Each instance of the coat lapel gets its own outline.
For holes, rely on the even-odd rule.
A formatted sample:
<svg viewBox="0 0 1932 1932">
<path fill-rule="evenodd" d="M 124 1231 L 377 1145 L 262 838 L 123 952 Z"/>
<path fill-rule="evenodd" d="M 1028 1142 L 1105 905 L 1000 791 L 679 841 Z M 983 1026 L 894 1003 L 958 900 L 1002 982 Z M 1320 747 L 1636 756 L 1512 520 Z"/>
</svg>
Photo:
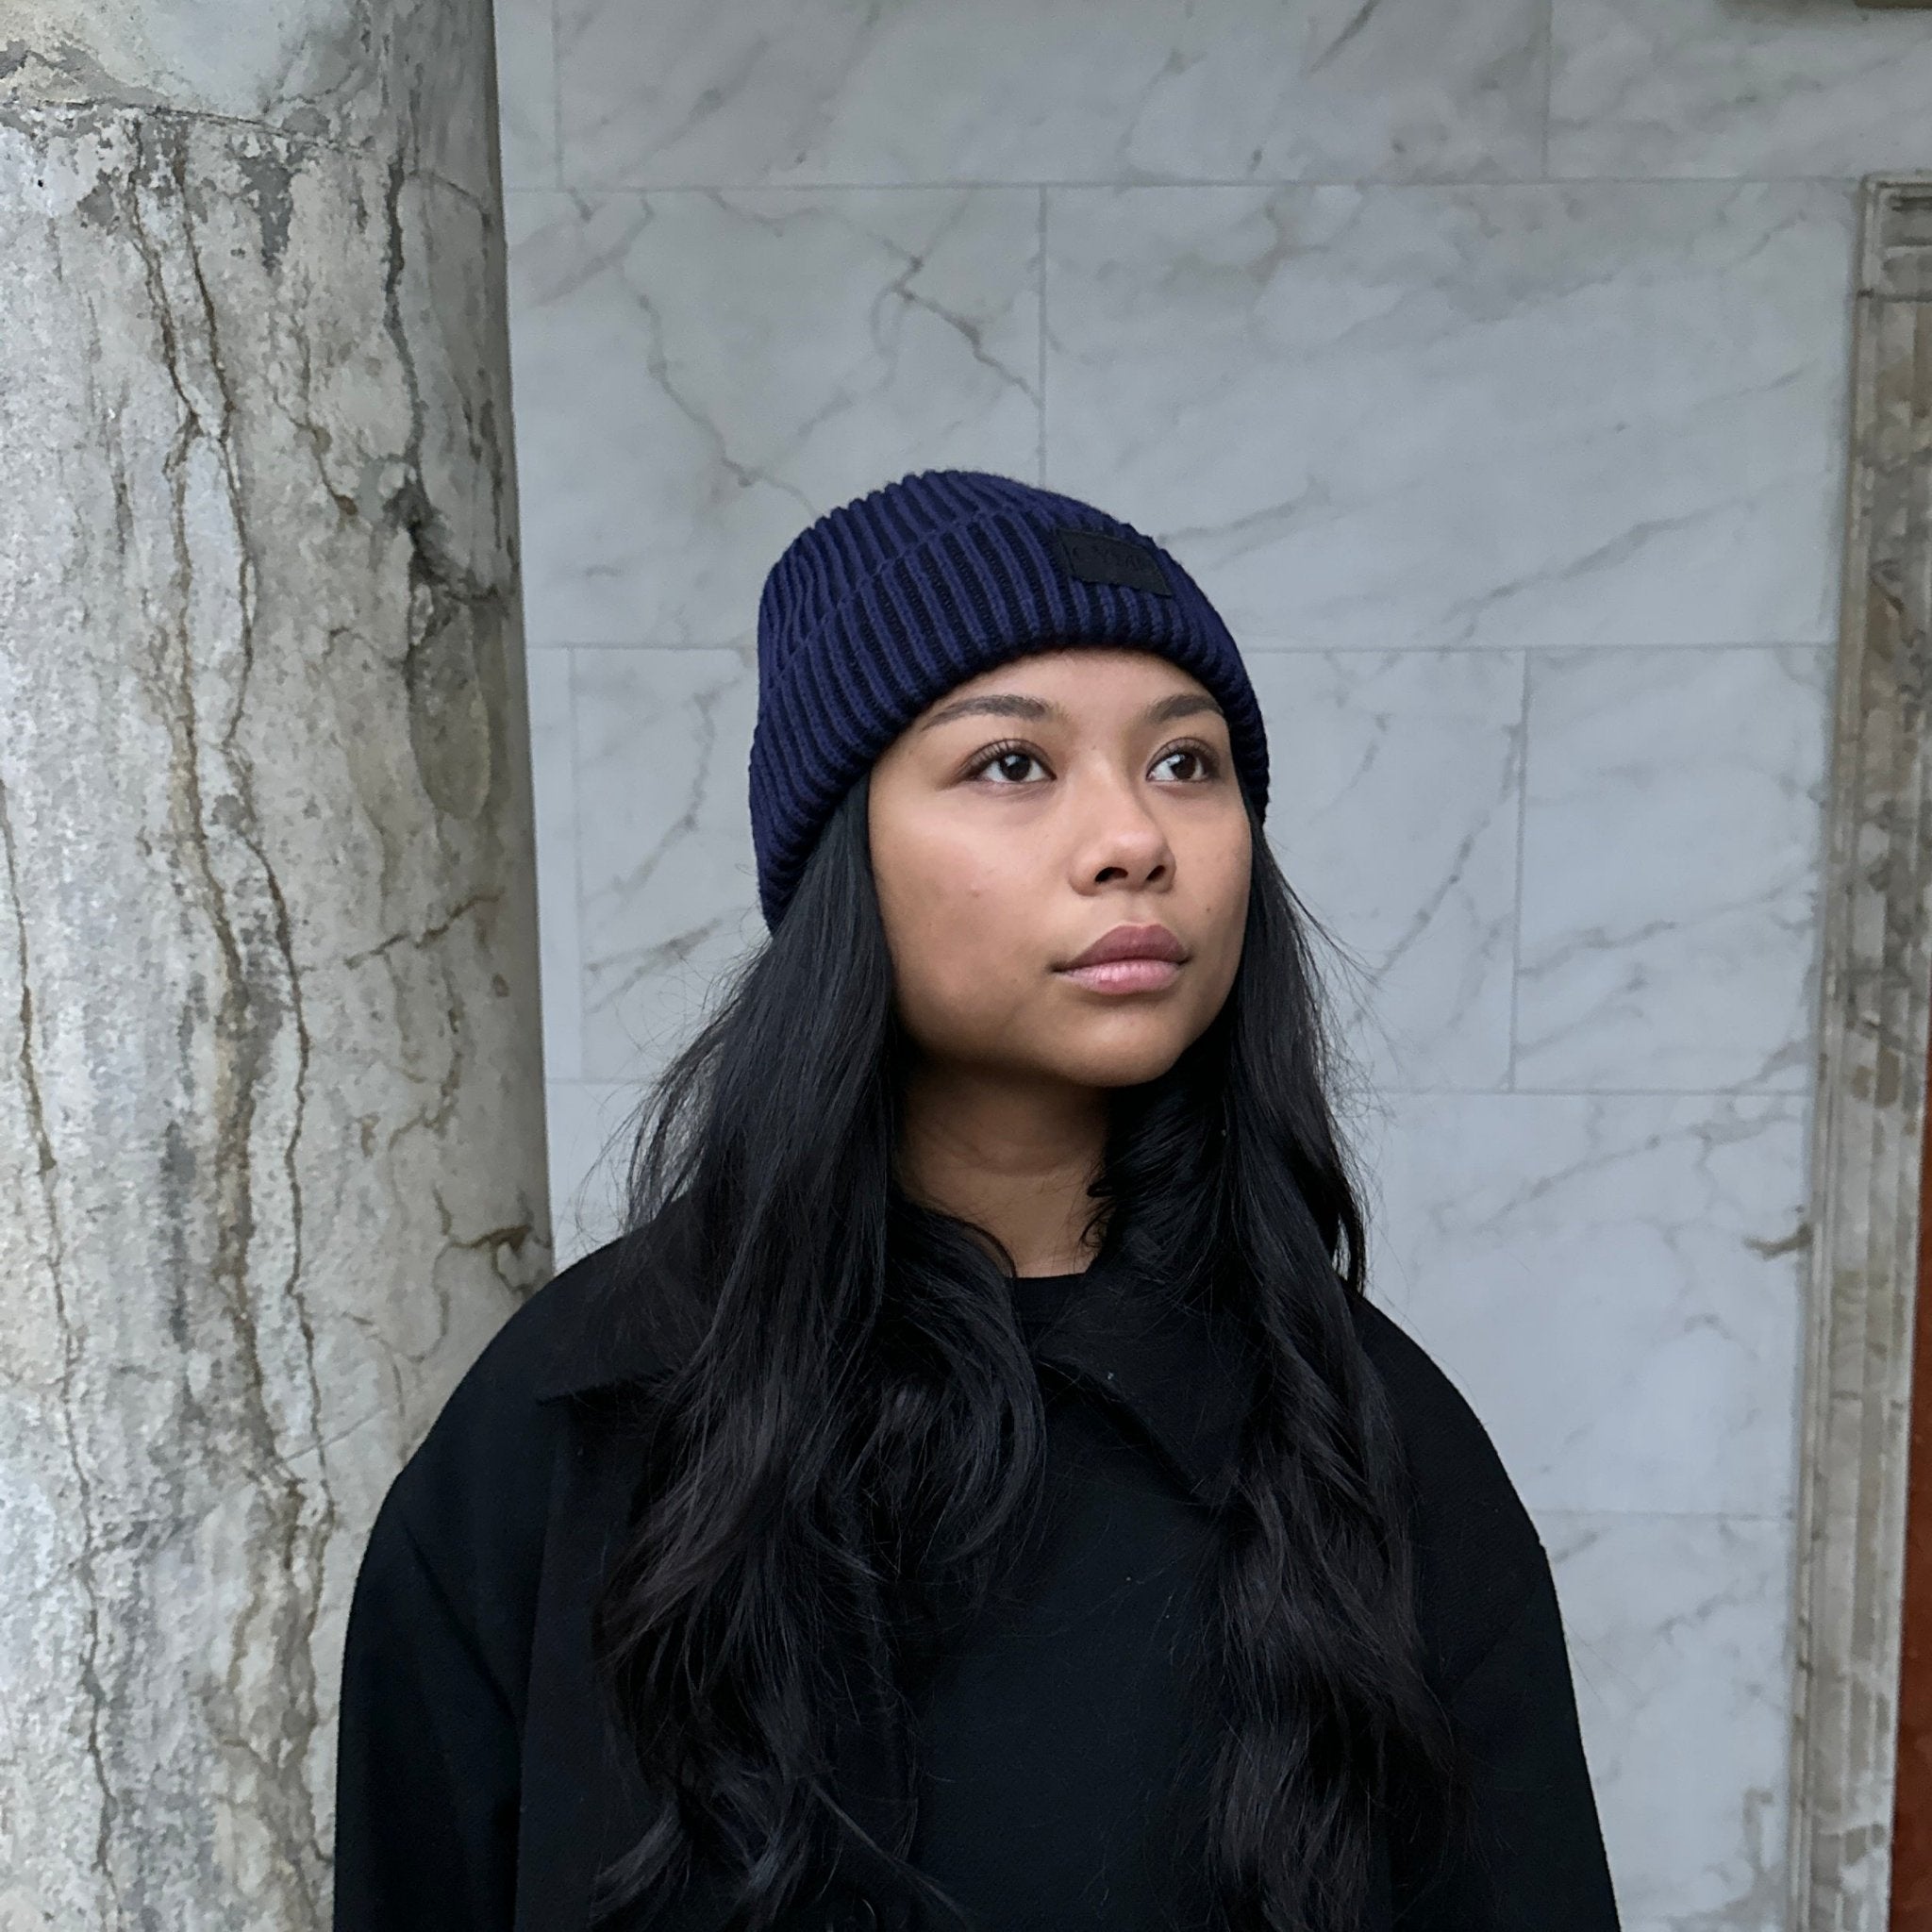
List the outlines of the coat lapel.
<svg viewBox="0 0 1932 1932">
<path fill-rule="evenodd" d="M 1252 1399 L 1253 1367 L 1235 1325 L 1158 1287 L 1124 1279 L 1117 1269 L 1096 1262 L 1082 1291 L 1035 1343 L 1036 1359 L 1078 1380 L 1125 1413 L 1196 1500 L 1210 1507 L 1224 1497 L 1234 1469 L 1242 1425 Z"/>
</svg>

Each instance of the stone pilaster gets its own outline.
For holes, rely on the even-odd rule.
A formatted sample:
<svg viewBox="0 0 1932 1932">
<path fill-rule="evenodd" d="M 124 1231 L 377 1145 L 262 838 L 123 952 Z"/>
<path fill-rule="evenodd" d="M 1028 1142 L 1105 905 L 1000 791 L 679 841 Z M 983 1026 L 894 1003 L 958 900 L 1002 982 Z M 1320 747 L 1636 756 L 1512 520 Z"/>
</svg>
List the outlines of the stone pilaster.
<svg viewBox="0 0 1932 1932">
<path fill-rule="evenodd" d="M 1819 1083 L 1814 1119 L 1809 1338 L 1800 1500 L 1790 1924 L 1807 1932 L 1883 1932 L 1888 1927 L 1923 1138 L 1932 973 L 1932 178 L 1866 182 L 1856 310 L 1847 529 L 1825 877 Z"/>
<path fill-rule="evenodd" d="M 550 1274 L 528 770 L 488 0 L 303 0 L 275 8 L 25 0 L 0 28 L 0 1928 L 159 1925 L 272 1932 L 327 1924 L 335 1679 L 349 1590 L 375 1504 L 457 1376 L 522 1295 Z"/>
</svg>

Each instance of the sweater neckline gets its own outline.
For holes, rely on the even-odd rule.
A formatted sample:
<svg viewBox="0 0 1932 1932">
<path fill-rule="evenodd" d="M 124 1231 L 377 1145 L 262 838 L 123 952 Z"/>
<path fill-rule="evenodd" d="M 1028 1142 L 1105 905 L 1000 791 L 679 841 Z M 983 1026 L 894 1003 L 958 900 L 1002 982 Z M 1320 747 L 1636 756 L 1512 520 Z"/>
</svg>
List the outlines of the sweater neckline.
<svg viewBox="0 0 1932 1932">
<path fill-rule="evenodd" d="M 1091 1265 L 1088 1269 L 1047 1274 L 1005 1276 L 1009 1297 L 1023 1332 L 1031 1340 L 1036 1338 L 1080 1297 L 1092 1273 Z"/>
</svg>

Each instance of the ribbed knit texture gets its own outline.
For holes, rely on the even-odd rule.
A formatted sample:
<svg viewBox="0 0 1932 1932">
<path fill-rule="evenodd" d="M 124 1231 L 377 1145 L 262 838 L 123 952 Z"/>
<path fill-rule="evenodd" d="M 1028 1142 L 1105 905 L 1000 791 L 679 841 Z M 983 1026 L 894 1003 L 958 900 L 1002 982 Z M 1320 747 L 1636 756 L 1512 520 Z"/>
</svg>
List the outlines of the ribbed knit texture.
<svg viewBox="0 0 1932 1932">
<path fill-rule="evenodd" d="M 761 912 L 775 928 L 824 824 L 844 793 L 915 717 L 962 681 L 1027 652 L 1083 644 L 1141 648 L 1170 658 L 1198 679 L 1224 708 L 1238 774 L 1259 813 L 1266 808 L 1268 761 L 1262 717 L 1236 642 L 1212 605 L 1173 556 L 1128 525 L 1081 501 L 996 474 L 965 469 L 916 472 L 825 513 L 794 538 L 766 575 L 758 616 L 758 708 L 750 758 L 750 808 Z M 1155 561 L 1167 588 L 1082 578 L 1060 548 L 1056 527 L 1134 542 Z"/>
</svg>

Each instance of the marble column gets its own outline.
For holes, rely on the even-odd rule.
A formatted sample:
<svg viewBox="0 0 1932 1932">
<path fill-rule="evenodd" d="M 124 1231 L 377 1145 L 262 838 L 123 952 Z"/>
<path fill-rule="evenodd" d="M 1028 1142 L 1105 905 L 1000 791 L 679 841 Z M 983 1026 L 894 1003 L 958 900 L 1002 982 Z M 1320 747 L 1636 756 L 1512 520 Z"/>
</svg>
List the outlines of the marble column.
<svg viewBox="0 0 1932 1932">
<path fill-rule="evenodd" d="M 293 0 L 273 7 L 131 0 L 15 0 L 0 43 L 0 1927 L 294 1928 L 327 1924 L 336 1674 L 348 1595 L 375 1504 L 457 1377 L 515 1304 L 550 1273 L 527 749 L 489 0 Z"/>
</svg>

